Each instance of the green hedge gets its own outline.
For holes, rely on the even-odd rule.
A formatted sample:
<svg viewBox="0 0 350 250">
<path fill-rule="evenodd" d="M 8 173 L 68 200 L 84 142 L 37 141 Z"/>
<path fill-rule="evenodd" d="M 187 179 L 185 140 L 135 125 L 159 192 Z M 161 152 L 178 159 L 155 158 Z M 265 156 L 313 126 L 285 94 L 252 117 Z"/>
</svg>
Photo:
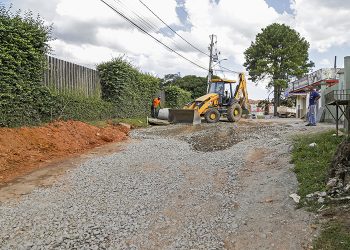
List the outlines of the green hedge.
<svg viewBox="0 0 350 250">
<path fill-rule="evenodd" d="M 166 106 L 170 108 L 181 108 L 186 104 L 192 101 L 193 99 L 191 96 L 191 92 L 184 90 L 177 86 L 169 86 L 164 89 L 166 98 Z"/>
<path fill-rule="evenodd" d="M 115 105 L 117 110 L 116 115 L 123 118 L 130 117 L 135 117 L 147 115 L 149 114 L 152 100 L 159 92 L 160 88 L 160 79 L 147 74 L 142 73 L 132 65 L 121 57 L 108 61 L 97 66 L 101 80 L 102 98 L 107 101 L 113 102 Z"/>
<path fill-rule="evenodd" d="M 66 120 L 70 119 L 84 121 L 94 121 L 115 118 L 117 110 L 116 111 L 114 103 L 104 101 L 99 98 L 95 97 L 87 97 L 73 94 L 65 95 L 62 94 L 54 96 L 55 101 L 52 107 L 53 113 L 52 120 L 61 119 Z"/>
<path fill-rule="evenodd" d="M 22 17 L 19 12 L 13 14 L 3 6 L 0 6 L 0 35 L 1 39 L 0 54 L 0 126 L 8 126 L 30 124 L 36 123 L 46 118 L 50 112 L 48 107 L 51 102 L 51 98 L 49 90 L 41 85 L 43 73 L 46 66 L 46 55 L 50 50 L 47 42 L 51 39 L 51 27 L 45 26 L 43 20 L 39 18 L 34 18 L 30 12 L 25 13 Z"/>
<path fill-rule="evenodd" d="M 84 121 L 91 121 L 108 119 L 116 117 L 116 113 L 117 111 L 113 103 L 104 101 L 99 98 L 93 97 L 87 97 L 74 94 L 70 94 L 60 95 L 53 93 L 48 90 L 44 110 L 39 110 L 29 104 L 31 102 L 23 103 L 15 99 L 11 101 L 14 105 L 0 110 L 0 126 L 5 127 L 17 127 L 25 125 L 37 125 L 59 119 L 66 120 L 70 119 Z"/>
<path fill-rule="evenodd" d="M 46 55 L 50 50 L 48 42 L 51 38 L 51 28 L 45 25 L 40 17 L 34 19 L 31 13 L 25 13 L 22 17 L 19 13 L 13 14 L 4 7 L 0 7 L 0 35 L 1 39 L 0 54 L 0 127 L 14 127 L 26 125 L 36 125 L 58 119 L 73 119 L 85 121 L 114 118 L 118 111 L 113 103 L 104 101 L 99 98 L 88 98 L 80 96 L 77 94 L 63 95 L 59 95 L 42 85 L 42 81 L 43 73 L 46 68 Z"/>
</svg>

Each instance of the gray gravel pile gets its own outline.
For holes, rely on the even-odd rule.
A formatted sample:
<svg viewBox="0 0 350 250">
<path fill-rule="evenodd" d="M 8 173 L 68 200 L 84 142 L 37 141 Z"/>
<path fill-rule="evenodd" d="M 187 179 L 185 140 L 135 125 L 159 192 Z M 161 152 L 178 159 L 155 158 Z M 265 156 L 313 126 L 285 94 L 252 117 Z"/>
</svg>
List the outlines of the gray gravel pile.
<svg viewBox="0 0 350 250">
<path fill-rule="evenodd" d="M 193 126 L 185 125 L 173 125 L 169 130 L 169 127 L 155 127 L 145 130 L 132 131 L 132 137 L 136 139 L 143 139 L 170 138 L 174 138 L 188 142 L 193 150 L 205 152 L 219 151 L 227 149 L 240 142 L 260 144 L 261 143 L 260 139 L 264 140 L 267 146 L 268 144 L 274 145 L 274 140 L 276 140 L 282 136 L 286 135 L 286 132 L 292 128 L 290 125 L 262 125 L 238 126 L 234 123 L 221 122 L 216 124 L 209 124 L 205 123 L 200 125 Z M 297 127 L 298 130 L 301 127 Z"/>
<path fill-rule="evenodd" d="M 225 237 L 238 229 L 242 218 L 236 216 L 234 211 L 237 171 L 244 163 L 244 156 L 250 147 L 264 142 L 265 146 L 283 143 L 279 138 L 285 131 L 279 126 L 271 128 L 267 126 L 246 131 L 233 143 L 228 143 L 227 146 L 204 153 L 188 143 L 191 138 L 201 138 L 203 131 L 208 132 L 206 139 L 199 140 L 201 145 L 215 141 L 215 137 L 210 136 L 208 125 L 188 135 L 181 133 L 181 127 L 174 126 L 179 132 L 171 132 L 171 127 L 132 131 L 132 138 L 136 139 L 127 146 L 125 150 L 109 156 L 90 160 L 61 179 L 50 188 L 39 188 L 29 195 L 19 200 L 0 204 L 0 249 L 138 249 L 142 248 L 153 249 L 165 248 L 192 249 L 218 249 L 223 248 Z M 224 125 L 218 125 L 220 129 L 224 130 Z M 235 132 L 230 129 L 226 134 Z"/>
</svg>

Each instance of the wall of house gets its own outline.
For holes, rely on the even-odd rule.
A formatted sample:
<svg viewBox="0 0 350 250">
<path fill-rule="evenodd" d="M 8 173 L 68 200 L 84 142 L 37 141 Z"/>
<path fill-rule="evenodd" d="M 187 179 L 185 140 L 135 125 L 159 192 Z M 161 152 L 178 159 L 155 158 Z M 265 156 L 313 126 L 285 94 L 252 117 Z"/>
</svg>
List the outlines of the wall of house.
<svg viewBox="0 0 350 250">
<path fill-rule="evenodd" d="M 257 115 L 264 115 L 264 110 L 256 104 L 251 104 L 251 113 Z"/>
<path fill-rule="evenodd" d="M 298 95 L 296 99 L 296 106 L 297 118 L 301 118 L 305 116 L 307 112 L 307 96 L 305 95 Z"/>
</svg>

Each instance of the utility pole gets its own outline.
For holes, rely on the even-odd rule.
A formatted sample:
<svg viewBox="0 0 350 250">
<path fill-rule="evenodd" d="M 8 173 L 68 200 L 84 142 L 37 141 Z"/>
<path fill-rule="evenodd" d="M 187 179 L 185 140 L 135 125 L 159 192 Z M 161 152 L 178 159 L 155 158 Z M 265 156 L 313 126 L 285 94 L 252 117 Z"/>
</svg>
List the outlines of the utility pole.
<svg viewBox="0 0 350 250">
<path fill-rule="evenodd" d="M 213 58 L 214 39 L 215 34 L 213 34 L 210 36 L 211 42 L 209 46 L 210 57 L 209 62 L 209 66 L 208 79 L 207 94 L 209 91 L 210 83 L 212 78 L 213 72 L 212 66 Z"/>
</svg>

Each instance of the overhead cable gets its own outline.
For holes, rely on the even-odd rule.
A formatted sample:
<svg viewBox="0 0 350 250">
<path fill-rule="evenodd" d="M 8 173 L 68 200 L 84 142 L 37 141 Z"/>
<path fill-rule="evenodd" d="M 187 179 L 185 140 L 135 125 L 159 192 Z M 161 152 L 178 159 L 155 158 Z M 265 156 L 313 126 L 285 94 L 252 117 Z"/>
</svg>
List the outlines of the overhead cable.
<svg viewBox="0 0 350 250">
<path fill-rule="evenodd" d="M 104 0 L 99 0 L 102 2 L 110 8 L 119 15 L 130 23 L 144 33 L 152 38 L 156 41 L 161 44 L 169 50 L 176 54 L 187 61 L 200 68 L 204 70 L 208 70 L 208 69 L 194 62 L 176 51 L 167 45 L 151 34 L 146 31 L 145 28 L 140 27 L 140 25 L 136 24 L 136 23 L 114 7 L 108 3 Z"/>
<path fill-rule="evenodd" d="M 178 44 L 176 40 L 172 37 L 170 37 L 163 31 L 162 31 L 160 27 L 155 24 L 151 21 L 147 20 L 147 17 L 134 11 L 129 7 L 122 1 L 118 0 L 114 0 L 114 1 L 118 6 L 119 7 L 125 10 L 126 11 L 118 10 L 122 13 L 135 23 L 137 23 L 148 32 L 152 31 L 156 33 L 162 33 L 164 37 L 172 40 L 172 45 L 176 47 L 179 50 L 183 50 L 182 46 Z M 136 18 L 134 18 L 130 17 L 130 14 L 134 16 L 136 16 Z M 135 6 L 136 9 L 139 6 Z M 129 15 L 126 14 L 127 11 Z"/>
<path fill-rule="evenodd" d="M 238 74 L 242 73 L 240 72 L 234 71 L 225 67 L 220 65 L 220 68 L 225 70 L 226 72 L 230 72 Z"/>
<path fill-rule="evenodd" d="M 148 29 L 146 30 L 151 30 L 156 32 L 160 29 L 156 25 L 146 20 L 144 16 L 142 16 L 128 7 L 125 3 L 119 0 L 114 0 L 114 2 L 118 4 L 119 2 L 119 6 L 120 6 L 125 9 L 129 12 L 136 16 L 138 20 L 139 21 Z M 130 16 L 129 18 L 131 19 Z"/>
<path fill-rule="evenodd" d="M 142 1 L 140 0 L 138 1 L 143 5 L 158 19 L 165 25 L 174 33 L 179 37 L 185 42 L 193 48 L 203 54 L 209 57 L 211 56 L 209 54 L 204 52 L 185 39 L 184 37 L 179 34 L 164 21 L 152 10 Z"/>
</svg>

